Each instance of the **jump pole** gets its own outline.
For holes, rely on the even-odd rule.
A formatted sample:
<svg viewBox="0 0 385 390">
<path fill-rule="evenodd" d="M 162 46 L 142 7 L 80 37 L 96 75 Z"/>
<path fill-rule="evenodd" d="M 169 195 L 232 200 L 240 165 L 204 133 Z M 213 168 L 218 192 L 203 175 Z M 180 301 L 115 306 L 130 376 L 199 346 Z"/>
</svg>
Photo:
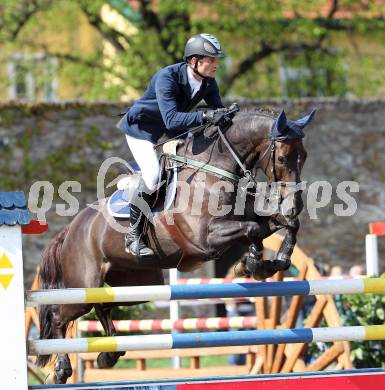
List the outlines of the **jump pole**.
<svg viewBox="0 0 385 390">
<path fill-rule="evenodd" d="M 238 316 L 236 317 L 183 318 L 178 320 L 164 319 L 158 319 L 154 320 L 150 319 L 142 320 L 117 320 L 113 321 L 115 329 L 119 332 L 153 331 L 191 330 L 226 330 L 230 329 L 255 328 L 257 327 L 256 316 Z M 81 332 L 104 332 L 101 322 L 94 320 L 83 321 L 78 321 L 77 329 Z"/>
<path fill-rule="evenodd" d="M 200 348 L 224 346 L 230 346 L 303 343 L 320 342 L 385 340 L 385 325 L 373 325 L 367 326 L 308 328 L 241 331 L 188 333 L 180 334 L 150 335 L 102 337 L 97 337 L 70 339 L 55 339 L 33 340 L 28 342 L 30 355 L 44 355 L 64 353 L 111 352 L 137 350 Z"/>
<path fill-rule="evenodd" d="M 166 286 L 162 285 L 142 287 L 143 286 L 125 287 L 90 288 L 76 288 L 41 290 L 28 291 L 27 296 L 27 306 L 34 306 L 45 304 L 66 304 L 114 302 L 131 302 L 142 301 L 200 299 L 218 298 L 254 297 L 323 295 L 336 294 L 363 294 L 370 293 L 385 294 L 385 278 L 367 278 L 365 279 L 330 280 L 319 280 L 284 282 L 266 282 L 244 283 L 213 285 L 176 285 Z"/>
</svg>

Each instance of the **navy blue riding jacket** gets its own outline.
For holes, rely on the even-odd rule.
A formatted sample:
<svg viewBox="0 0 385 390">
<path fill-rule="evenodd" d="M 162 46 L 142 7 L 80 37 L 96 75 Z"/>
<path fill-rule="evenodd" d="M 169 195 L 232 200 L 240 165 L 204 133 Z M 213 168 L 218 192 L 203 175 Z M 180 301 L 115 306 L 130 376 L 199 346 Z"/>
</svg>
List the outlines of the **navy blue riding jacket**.
<svg viewBox="0 0 385 390">
<path fill-rule="evenodd" d="M 210 108 L 214 109 L 223 107 L 217 84 L 214 78 L 207 78 L 203 80 L 200 90 L 191 98 L 192 91 L 188 82 L 187 67 L 187 63 L 178 63 L 166 67 L 157 72 L 152 78 L 150 83 L 143 96 L 134 103 L 129 109 L 117 126 L 121 131 L 135 138 L 147 140 L 156 143 L 161 136 L 165 134 L 169 137 L 173 137 L 191 128 L 202 124 L 203 120 L 203 114 L 201 111 L 193 112 L 187 112 L 190 110 L 203 99 Z"/>
</svg>

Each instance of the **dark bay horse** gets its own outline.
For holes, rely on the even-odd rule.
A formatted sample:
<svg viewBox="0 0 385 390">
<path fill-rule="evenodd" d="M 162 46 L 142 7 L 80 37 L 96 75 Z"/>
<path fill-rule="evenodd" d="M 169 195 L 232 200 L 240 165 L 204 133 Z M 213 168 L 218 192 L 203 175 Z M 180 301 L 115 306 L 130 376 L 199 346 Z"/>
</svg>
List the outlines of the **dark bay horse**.
<svg viewBox="0 0 385 390">
<path fill-rule="evenodd" d="M 233 120 L 232 124 L 222 136 L 208 138 L 203 134 L 198 134 L 177 151 L 179 155 L 220 168 L 219 173 L 206 172 L 204 182 L 200 176 L 201 170 L 187 164 L 180 167 L 178 174 L 178 182 L 188 183 L 189 194 L 177 189 L 175 203 L 184 198 L 186 208 L 183 213 L 174 213 L 171 225 L 167 221 L 168 211 L 158 212 L 156 226 L 149 224 L 148 233 L 150 244 L 156 254 L 154 258 L 143 260 L 127 254 L 124 249 L 124 235 L 113 228 L 112 218 L 105 212 L 106 204 L 104 200 L 99 202 L 99 210 L 89 207 L 80 212 L 52 241 L 44 252 L 40 266 L 39 277 L 41 289 L 100 287 L 106 283 L 111 286 L 136 286 L 159 285 L 164 283 L 162 269 L 177 267 L 182 271 L 188 271 L 208 260 L 220 259 L 222 253 L 236 243 L 240 242 L 249 247 L 249 252 L 236 266 L 237 275 L 253 276 L 257 279 L 268 277 L 278 271 L 287 269 L 290 265 L 290 257 L 294 247 L 299 226 L 298 216 L 303 207 L 300 189 L 292 191 L 292 200 L 285 213 L 277 211 L 271 215 L 257 215 L 254 207 L 257 189 L 240 190 L 240 181 L 232 180 L 233 190 L 227 188 L 231 181 L 220 173 L 225 171 L 254 184 L 255 172 L 260 168 L 271 183 L 280 183 L 278 194 L 281 206 L 289 197 L 289 183 L 300 184 L 300 173 L 306 157 L 306 152 L 302 143 L 303 129 L 311 119 L 314 113 L 297 121 L 288 121 L 283 111 L 278 117 L 254 111 L 241 111 Z M 90 311 L 93 307 L 108 337 L 116 334 L 111 318 L 111 309 L 115 304 L 74 304 L 70 305 L 47 305 L 40 307 L 40 339 L 64 338 L 69 323 Z M 262 261 L 262 240 L 281 228 L 286 228 L 286 235 L 275 261 Z M 55 366 L 54 381 L 64 384 L 73 371 L 67 354 L 59 354 Z M 99 367 L 112 367 L 124 352 L 103 352 L 98 355 Z M 244 194 L 245 206 L 241 212 L 235 210 L 240 195 Z M 48 363 L 50 356 L 42 355 L 37 358 L 37 365 L 43 366 Z M 216 211 L 229 207 L 228 213 L 211 212 L 213 196 Z M 200 210 L 196 213 L 197 194 L 200 194 Z"/>
</svg>

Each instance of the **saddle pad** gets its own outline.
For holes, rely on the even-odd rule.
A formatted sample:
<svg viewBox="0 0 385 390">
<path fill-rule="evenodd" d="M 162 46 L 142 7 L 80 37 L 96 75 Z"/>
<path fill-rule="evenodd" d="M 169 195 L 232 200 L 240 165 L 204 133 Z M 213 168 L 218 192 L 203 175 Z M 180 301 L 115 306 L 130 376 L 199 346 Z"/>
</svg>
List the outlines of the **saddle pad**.
<svg viewBox="0 0 385 390">
<path fill-rule="evenodd" d="M 108 200 L 107 207 L 108 213 L 114 217 L 121 218 L 129 218 L 130 213 L 129 212 L 130 210 L 128 198 L 128 191 L 117 189 L 111 196 Z"/>
<path fill-rule="evenodd" d="M 129 191 L 124 189 L 117 189 L 111 196 L 108 200 L 107 209 L 110 215 L 116 218 L 129 218 L 130 214 L 129 199 L 128 200 Z M 173 204 L 176 192 L 177 182 L 177 169 L 173 167 L 171 178 L 168 186 L 166 192 L 166 196 L 164 204 L 164 209 L 170 209 Z M 155 209 L 154 211 L 160 211 Z"/>
</svg>

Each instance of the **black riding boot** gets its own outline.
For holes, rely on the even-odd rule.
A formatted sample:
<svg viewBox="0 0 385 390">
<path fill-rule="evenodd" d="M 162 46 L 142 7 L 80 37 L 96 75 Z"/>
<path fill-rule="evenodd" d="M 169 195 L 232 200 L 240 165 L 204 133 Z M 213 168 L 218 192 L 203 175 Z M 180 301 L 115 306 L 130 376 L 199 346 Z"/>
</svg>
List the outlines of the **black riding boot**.
<svg viewBox="0 0 385 390">
<path fill-rule="evenodd" d="M 130 222 L 128 232 L 125 237 L 125 251 L 136 256 L 142 257 L 153 256 L 154 254 L 153 250 L 147 246 L 143 239 L 145 234 L 144 231 L 144 226 L 146 219 L 146 217 L 139 208 L 131 203 L 130 206 Z M 148 205 L 151 206 L 150 202 L 151 196 L 144 193 L 140 195 L 142 196 L 143 200 L 147 201 Z"/>
</svg>

